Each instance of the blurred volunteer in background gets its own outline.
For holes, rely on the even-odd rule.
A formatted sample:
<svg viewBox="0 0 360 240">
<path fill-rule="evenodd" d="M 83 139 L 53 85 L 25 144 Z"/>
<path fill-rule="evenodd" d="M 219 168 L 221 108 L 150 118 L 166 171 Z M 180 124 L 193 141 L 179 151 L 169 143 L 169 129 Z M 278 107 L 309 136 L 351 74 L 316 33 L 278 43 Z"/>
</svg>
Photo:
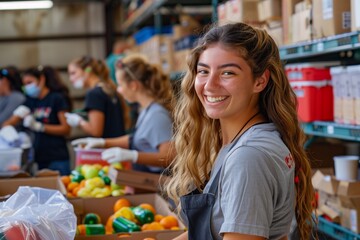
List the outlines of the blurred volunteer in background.
<svg viewBox="0 0 360 240">
<path fill-rule="evenodd" d="M 22 80 L 27 98 L 24 104 L 15 109 L 12 116 L 2 126 L 10 125 L 14 125 L 23 120 L 23 126 L 34 132 L 34 140 L 33 144 L 34 150 L 34 159 L 37 164 L 39 169 L 46 168 L 60 171 L 61 175 L 66 175 L 70 173 L 69 153 L 67 148 L 65 136 L 70 133 L 70 127 L 66 124 L 65 113 L 71 109 L 71 102 L 69 96 L 69 89 L 63 84 L 57 71 L 50 66 L 40 67 L 36 68 L 30 68 L 24 72 Z"/>
<path fill-rule="evenodd" d="M 129 122 L 128 112 L 125 101 L 122 98 L 117 92 L 115 84 L 112 81 L 109 75 L 109 70 L 103 61 L 92 58 L 92 57 L 85 56 L 69 62 L 68 69 L 70 80 L 75 88 L 80 89 L 84 88 L 88 89 L 85 99 L 85 105 L 84 110 L 87 114 L 87 120 L 75 113 L 66 113 L 66 116 L 68 124 L 73 127 L 79 127 L 90 136 L 107 138 L 112 137 L 118 137 L 125 134 L 125 130 Z"/>
<path fill-rule="evenodd" d="M 4 121 L 11 117 L 14 110 L 25 101 L 25 97 L 23 93 L 21 88 L 22 86 L 21 77 L 17 68 L 13 66 L 8 66 L 8 67 L 0 69 L 0 127 L 4 122 Z"/>
<path fill-rule="evenodd" d="M 126 161 L 133 161 L 133 169 L 141 171 L 154 172 L 158 173 L 162 171 L 164 166 L 167 166 L 169 161 L 172 157 L 170 152 L 171 144 L 171 139 L 173 134 L 172 117 L 171 118 L 173 93 L 169 78 L 156 66 L 149 63 L 140 55 L 130 55 L 118 61 L 116 75 L 119 87 L 118 90 L 129 103 L 139 103 L 141 109 L 136 125 L 134 133 L 117 138 L 104 139 L 102 138 L 84 138 L 73 141 L 72 144 L 84 144 L 86 148 L 101 147 L 112 148 L 105 150 L 102 154 L 102 158 L 110 163 Z"/>
</svg>

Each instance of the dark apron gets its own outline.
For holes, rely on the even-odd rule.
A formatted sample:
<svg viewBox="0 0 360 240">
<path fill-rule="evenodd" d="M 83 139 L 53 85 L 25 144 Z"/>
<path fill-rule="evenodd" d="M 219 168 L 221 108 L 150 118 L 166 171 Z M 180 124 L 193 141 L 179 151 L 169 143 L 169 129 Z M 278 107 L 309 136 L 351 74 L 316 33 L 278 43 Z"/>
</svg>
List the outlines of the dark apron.
<svg viewBox="0 0 360 240">
<path fill-rule="evenodd" d="M 188 225 L 188 240 L 213 240 L 210 224 L 211 222 L 212 209 L 215 202 L 215 195 L 217 191 L 218 186 L 218 182 L 220 175 L 221 169 L 219 169 L 213 182 L 209 189 L 209 193 L 200 193 L 197 189 L 187 195 L 183 196 L 180 198 L 183 214 L 187 217 Z"/>
<path fill-rule="evenodd" d="M 208 193 L 200 193 L 197 189 L 190 193 L 180 198 L 181 205 L 183 213 L 186 216 L 188 224 L 188 240 L 213 240 L 211 229 L 211 223 L 212 209 L 215 203 L 219 180 L 221 171 L 221 167 L 220 167 L 211 185 L 210 185 Z M 234 147 L 240 138 L 239 136 L 234 142 L 231 146 L 228 152 Z"/>
</svg>

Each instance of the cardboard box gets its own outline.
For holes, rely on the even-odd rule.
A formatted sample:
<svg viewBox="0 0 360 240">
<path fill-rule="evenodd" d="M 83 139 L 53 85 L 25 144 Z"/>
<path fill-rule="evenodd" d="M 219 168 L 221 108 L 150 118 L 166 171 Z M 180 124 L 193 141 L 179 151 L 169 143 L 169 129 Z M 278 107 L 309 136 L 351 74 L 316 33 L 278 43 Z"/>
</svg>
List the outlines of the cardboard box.
<svg viewBox="0 0 360 240">
<path fill-rule="evenodd" d="M 121 239 L 126 240 L 143 240 L 146 238 L 153 238 L 157 240 L 166 240 L 173 239 L 180 235 L 180 234 L 184 232 L 185 231 L 178 232 L 180 231 L 165 230 L 163 231 L 153 231 L 141 232 L 129 234 L 115 234 L 109 235 L 89 236 L 77 236 L 76 235 L 75 240 L 117 240 Z"/>
<path fill-rule="evenodd" d="M 185 71 L 187 68 L 187 58 L 189 55 L 191 51 L 190 49 L 182 49 L 184 50 L 176 51 L 174 54 L 174 71 L 181 72 Z"/>
<path fill-rule="evenodd" d="M 360 233 L 360 215 L 359 210 L 346 208 L 342 208 L 341 213 L 341 225 L 346 228 L 347 228 L 356 233 Z"/>
<path fill-rule="evenodd" d="M 329 194 L 336 195 L 337 193 L 338 188 L 339 184 L 339 181 L 334 178 L 336 177 L 329 175 L 324 175 L 319 169 L 314 175 L 312 178 L 312 182 L 314 189 L 325 192 Z"/>
<path fill-rule="evenodd" d="M 356 0 L 351 0 L 351 31 L 356 31 L 360 30 L 360 1 Z"/>
<path fill-rule="evenodd" d="M 314 1 L 313 9 L 314 15 L 313 23 L 314 27 L 313 31 L 314 33 L 314 38 L 321 38 L 335 35 L 343 33 L 350 32 L 351 30 L 351 19 L 350 4 L 350 0 L 336 1 L 338 0 L 323 0 L 321 1 Z"/>
<path fill-rule="evenodd" d="M 318 190 L 319 195 L 318 196 L 318 203 L 319 209 L 323 211 L 327 215 L 333 219 L 333 221 L 339 221 L 340 219 L 336 217 L 339 216 L 341 205 L 340 201 L 337 195 L 338 186 L 340 182 L 333 177 L 334 176 L 329 175 L 325 175 L 319 170 L 315 172 L 312 178 L 312 182 L 314 189 Z"/>
<path fill-rule="evenodd" d="M 164 199 L 157 194 L 140 194 L 138 195 L 128 195 L 119 197 L 95 198 L 74 198 L 68 199 L 70 203 L 74 206 L 74 210 L 76 215 L 78 219 L 78 223 L 81 223 L 84 216 L 88 213 L 97 213 L 100 217 L 103 224 L 106 224 L 107 218 L 113 214 L 113 206 L 116 201 L 120 198 L 125 198 L 129 200 L 134 207 L 142 203 L 148 203 L 154 206 L 158 214 L 165 215 L 174 215 L 174 213 L 170 210 L 169 205 Z M 181 221 L 179 221 L 179 228 L 182 230 L 166 231 L 154 231 L 131 233 L 129 237 L 124 239 L 134 240 L 143 239 L 147 237 L 151 237 L 162 240 L 172 239 L 184 232 L 185 227 Z M 90 236 L 76 236 L 75 240 L 103 239 L 106 240 L 118 239 L 118 234 L 110 234 L 112 235 Z"/>
<path fill-rule="evenodd" d="M 161 176 L 160 174 L 156 174 L 137 171 L 129 170 L 118 170 L 114 168 L 110 167 L 108 174 L 109 178 L 113 181 L 120 185 L 130 186 L 131 187 L 148 190 L 156 192 L 159 191 L 159 187 L 166 181 L 166 177 L 165 176 L 159 177 Z"/>
<path fill-rule="evenodd" d="M 292 42 L 295 43 L 300 42 L 307 41 L 311 40 L 312 36 L 312 27 L 311 22 L 312 16 L 311 9 L 307 9 L 307 10 L 301 12 L 295 13 L 292 16 Z"/>
<path fill-rule="evenodd" d="M 258 11 L 258 20 L 261 21 L 267 21 L 272 20 L 270 21 L 277 20 L 281 20 L 281 1 L 279 0 L 260 0 L 258 3 L 257 7 Z"/>
<path fill-rule="evenodd" d="M 337 193 L 340 199 L 341 205 L 346 208 L 349 208 L 356 209 L 360 210 L 360 181 L 354 182 L 340 181 L 338 188 Z"/>
<path fill-rule="evenodd" d="M 227 22 L 244 22 L 248 23 L 257 22 L 259 21 L 258 16 L 257 6 L 258 2 L 253 0 L 230 0 L 225 3 L 226 12 L 226 16 Z"/>
<path fill-rule="evenodd" d="M 292 15 L 294 14 L 295 6 L 295 5 L 301 1 L 302 0 L 282 0 L 282 16 L 283 36 L 283 40 L 284 44 L 288 44 L 292 43 L 292 30 L 293 32 L 292 23 Z"/>
<path fill-rule="evenodd" d="M 0 182 L 0 196 L 5 196 L 10 195 L 16 192 L 19 186 L 25 186 L 38 187 L 52 189 L 59 190 L 62 194 L 66 194 L 66 190 L 59 176 L 55 176 L 57 177 L 40 177 L 36 178 L 36 177 L 25 178 L 5 179 L 1 179 Z"/>
<path fill-rule="evenodd" d="M 265 28 L 266 30 L 269 34 L 274 40 L 277 45 L 279 46 L 283 45 L 283 33 L 282 22 L 280 21 L 272 21 L 267 24 Z"/>
<path fill-rule="evenodd" d="M 326 205 L 322 205 L 319 207 L 319 211 L 323 214 L 322 215 L 324 214 L 331 219 L 331 221 L 336 223 L 340 223 L 341 219 L 340 218 L 341 212 L 340 214 L 340 209 L 338 210 L 334 210 L 333 208 L 329 207 Z"/>
</svg>

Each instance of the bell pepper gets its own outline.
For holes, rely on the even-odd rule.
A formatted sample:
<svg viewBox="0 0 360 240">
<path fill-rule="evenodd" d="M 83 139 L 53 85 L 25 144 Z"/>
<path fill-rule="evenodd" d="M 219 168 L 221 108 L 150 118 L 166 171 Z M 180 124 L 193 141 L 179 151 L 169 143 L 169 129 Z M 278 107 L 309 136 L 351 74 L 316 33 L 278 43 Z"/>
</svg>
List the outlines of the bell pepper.
<svg viewBox="0 0 360 240">
<path fill-rule="evenodd" d="M 133 222 L 123 217 L 118 217 L 114 219 L 113 224 L 113 228 L 116 233 L 123 232 L 132 232 L 141 231 L 141 230 L 140 226 L 139 226 Z"/>
<path fill-rule="evenodd" d="M 87 214 L 86 214 L 83 220 L 83 224 L 100 224 L 101 222 L 100 216 L 97 214 L 93 213 L 89 213 Z"/>
<path fill-rule="evenodd" d="M 148 223 L 150 223 L 154 221 L 154 215 L 150 210 L 141 208 L 142 207 L 136 206 L 138 207 L 134 207 L 132 210 L 136 218 L 141 224 L 142 225 Z"/>
<path fill-rule="evenodd" d="M 85 177 L 79 172 L 75 170 L 72 170 L 71 174 L 72 176 L 71 180 L 72 182 L 76 182 L 80 183 L 81 181 L 85 179 Z"/>
<path fill-rule="evenodd" d="M 101 224 L 82 224 L 77 226 L 77 234 L 80 235 L 84 236 L 95 235 L 104 235 L 105 233 L 105 226 Z"/>
</svg>

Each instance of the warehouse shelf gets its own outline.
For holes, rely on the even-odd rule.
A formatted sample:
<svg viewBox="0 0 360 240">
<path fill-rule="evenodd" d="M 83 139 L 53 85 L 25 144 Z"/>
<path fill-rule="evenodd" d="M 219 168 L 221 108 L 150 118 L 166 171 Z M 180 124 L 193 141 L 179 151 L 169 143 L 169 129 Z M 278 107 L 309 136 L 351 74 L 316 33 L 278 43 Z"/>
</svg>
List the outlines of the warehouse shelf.
<svg viewBox="0 0 360 240">
<path fill-rule="evenodd" d="M 178 5 L 187 6 L 194 6 L 213 5 L 212 0 L 147 0 L 121 25 L 120 29 L 122 33 L 126 35 L 135 31 L 139 27 L 145 24 L 148 19 L 155 14 L 156 14 L 160 7 L 170 7 L 174 8 Z"/>
<path fill-rule="evenodd" d="M 288 45 L 280 47 L 280 58 L 288 63 L 297 62 L 302 62 L 306 61 L 310 62 L 329 61 L 343 61 L 347 63 L 352 62 L 360 61 L 360 32 L 359 31 L 355 32 L 352 32 L 315 40 L 291 45 Z"/>
<path fill-rule="evenodd" d="M 357 234 L 339 225 L 326 220 L 326 219 L 322 217 L 318 217 L 319 221 L 317 226 L 319 231 L 323 232 L 328 235 L 335 239 L 342 240 L 358 240 L 360 239 L 360 235 Z"/>
<path fill-rule="evenodd" d="M 303 123 L 302 125 L 305 133 L 309 135 L 324 137 L 341 139 L 343 140 L 347 140 L 360 142 L 360 126 L 344 124 L 340 124 L 332 122 L 328 122 L 316 121 L 315 122 L 307 123 Z"/>
</svg>

